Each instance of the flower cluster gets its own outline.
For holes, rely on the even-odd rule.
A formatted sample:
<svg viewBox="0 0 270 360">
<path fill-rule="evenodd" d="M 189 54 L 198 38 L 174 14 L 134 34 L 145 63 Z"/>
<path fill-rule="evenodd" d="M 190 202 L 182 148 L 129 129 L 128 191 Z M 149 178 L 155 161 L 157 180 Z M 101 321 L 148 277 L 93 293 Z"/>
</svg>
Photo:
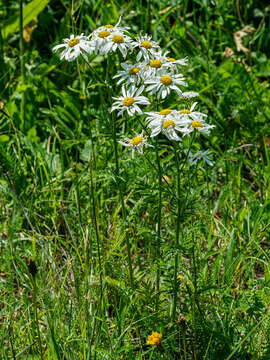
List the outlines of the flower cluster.
<svg viewBox="0 0 270 360">
<path fill-rule="evenodd" d="M 182 66 L 187 65 L 187 58 L 178 60 L 168 57 L 168 52 L 162 53 L 161 49 L 157 43 L 153 41 L 151 37 L 147 35 L 145 36 L 139 35 L 133 43 L 134 47 L 134 51 L 138 51 L 135 63 L 127 62 L 129 63 L 121 63 L 121 70 L 113 77 L 118 80 L 117 84 L 121 84 L 127 86 L 141 86 L 148 93 L 155 96 L 159 99 L 164 100 L 173 91 L 177 93 L 180 97 L 183 93 L 180 86 L 187 86 L 184 76 L 180 73 L 178 73 L 178 66 Z"/>
<path fill-rule="evenodd" d="M 121 17 L 115 26 L 110 24 L 100 27 L 92 32 L 88 37 L 83 34 L 77 36 L 71 35 L 69 39 L 63 39 L 64 43 L 56 46 L 52 49 L 54 52 L 61 48 L 62 48 L 62 52 L 60 56 L 61 61 L 63 58 L 68 61 L 72 61 L 81 55 L 87 60 L 87 55 L 96 54 L 106 55 L 110 52 L 120 51 L 124 58 L 127 56 L 128 51 L 132 51 L 134 47 L 133 41 L 126 33 L 128 32 L 128 28 L 119 26 L 121 19 Z"/>
<path fill-rule="evenodd" d="M 146 344 L 149 345 L 156 346 L 154 345 L 159 345 L 161 342 L 162 338 L 162 334 L 154 331 L 152 331 L 152 334 L 148 336 L 148 338 Z"/>
<path fill-rule="evenodd" d="M 197 103 L 195 101 L 189 110 L 185 108 L 180 110 L 164 109 L 158 112 L 152 112 L 146 113 L 148 116 L 146 120 L 148 121 L 148 126 L 151 130 L 151 138 L 157 135 L 162 132 L 169 140 L 173 140 L 180 141 L 179 133 L 184 136 L 194 131 L 198 131 L 204 133 L 208 135 L 210 129 L 215 126 L 207 124 L 204 120 L 206 116 L 205 114 L 195 111 L 193 111 Z"/>
<path fill-rule="evenodd" d="M 128 27 L 120 27 L 121 17 L 115 26 L 110 24 L 99 27 L 87 36 L 83 34 L 77 36 L 71 35 L 70 38 L 64 39 L 63 44 L 55 45 L 53 52 L 61 49 L 60 58 L 71 62 L 81 55 L 87 62 L 89 54 L 95 54 L 106 55 L 112 52 L 118 52 L 125 58 L 130 54 L 128 62 L 120 63 L 120 69 L 113 77 L 122 88 L 122 95 L 118 97 L 112 97 L 114 101 L 111 108 L 111 112 L 116 111 L 118 116 L 126 114 L 130 116 L 139 115 L 146 115 L 145 125 L 149 130 L 150 139 L 162 133 L 170 140 L 179 141 L 184 137 L 194 132 L 201 133 L 208 135 L 214 126 L 206 122 L 206 114 L 195 110 L 197 102 L 190 103 L 200 94 L 190 91 L 183 92 L 183 87 L 187 86 L 184 75 L 178 69 L 188 65 L 188 58 L 178 59 L 171 57 L 167 51 L 163 51 L 157 42 L 153 40 L 151 36 L 141 33 L 134 37 L 130 36 Z M 168 104 L 168 100 L 172 93 L 177 95 L 180 107 L 176 109 L 167 108 L 154 111 L 143 112 L 141 106 L 150 106 L 154 100 L 162 107 L 163 100 Z M 144 145 L 147 145 L 147 138 L 137 134 L 133 139 L 125 138 L 119 143 L 130 148 L 133 156 L 136 149 L 141 155 Z M 189 162 L 194 165 L 195 159 Z M 198 153 L 197 162 L 200 153 Z"/>
</svg>

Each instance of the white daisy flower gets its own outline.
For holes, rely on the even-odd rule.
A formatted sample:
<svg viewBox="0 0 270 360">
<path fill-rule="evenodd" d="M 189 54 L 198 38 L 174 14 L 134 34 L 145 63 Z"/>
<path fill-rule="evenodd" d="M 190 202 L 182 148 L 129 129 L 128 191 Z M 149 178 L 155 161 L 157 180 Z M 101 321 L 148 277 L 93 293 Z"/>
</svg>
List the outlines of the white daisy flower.
<svg viewBox="0 0 270 360">
<path fill-rule="evenodd" d="M 151 57 L 152 59 L 152 55 L 155 51 L 160 49 L 159 45 L 154 41 L 153 41 L 151 36 L 149 35 L 141 35 L 141 34 L 137 36 L 135 41 L 133 42 L 134 46 L 139 48 L 139 51 L 137 55 L 136 60 L 138 62 L 143 58 L 144 60 L 148 62 Z"/>
<path fill-rule="evenodd" d="M 197 104 L 197 102 L 194 102 L 191 107 L 190 109 L 183 109 L 178 112 L 177 116 L 180 122 L 182 129 L 178 130 L 184 133 L 184 135 L 188 134 L 194 131 L 195 130 L 197 130 L 204 133 L 208 135 L 213 127 L 216 127 L 213 125 L 209 125 L 202 119 L 207 117 L 207 115 L 203 113 L 195 111 L 193 111 L 195 107 Z"/>
<path fill-rule="evenodd" d="M 195 154 L 189 153 L 189 160 L 190 166 L 196 165 L 200 160 L 201 160 L 205 161 L 203 162 L 211 166 L 213 166 L 213 163 L 208 155 L 209 155 L 209 150 L 205 150 L 207 151 L 197 151 Z"/>
<path fill-rule="evenodd" d="M 119 32 L 115 33 L 113 31 L 107 38 L 107 40 L 102 47 L 98 47 L 102 55 L 107 54 L 112 51 L 116 52 L 118 48 L 125 59 L 129 50 L 132 51 L 133 49 L 133 43 L 132 39 L 128 36 L 124 34 Z"/>
<path fill-rule="evenodd" d="M 210 134 L 210 130 L 215 127 L 214 125 L 210 125 L 205 122 L 201 117 L 200 120 L 192 120 L 192 118 L 191 118 L 187 120 L 180 119 L 180 127 L 179 131 L 183 132 L 185 136 L 186 135 L 189 134 L 194 131 L 196 130 L 205 134 L 208 135 Z"/>
<path fill-rule="evenodd" d="M 165 119 L 157 117 L 155 118 L 149 122 L 148 126 L 151 130 L 151 137 L 156 137 L 159 133 L 163 133 L 169 140 L 181 141 L 181 140 L 177 134 L 176 131 L 178 131 L 182 130 L 180 122 L 180 121 L 181 120 L 172 118 L 165 117 Z"/>
<path fill-rule="evenodd" d="M 117 142 L 126 147 L 129 147 L 132 152 L 132 159 L 134 159 L 134 155 L 135 151 L 139 151 L 137 152 L 142 155 L 143 153 L 143 148 L 144 144 L 147 148 L 147 146 L 153 147 L 153 146 L 147 143 L 148 136 L 144 137 L 143 136 L 143 132 L 140 134 L 136 134 L 136 136 L 130 139 L 126 137 L 125 136 L 124 141 L 119 141 Z"/>
<path fill-rule="evenodd" d="M 145 114 L 149 115 L 148 116 L 146 119 L 146 122 L 150 122 L 154 120 L 163 121 L 170 119 L 173 119 L 178 117 L 178 112 L 177 110 L 167 109 L 162 109 L 161 111 L 157 112 L 146 112 Z"/>
<path fill-rule="evenodd" d="M 113 104 L 111 111 L 111 112 L 115 110 L 121 110 L 118 112 L 118 116 L 121 116 L 124 112 L 125 110 L 131 116 L 133 116 L 136 112 L 142 115 L 142 111 L 138 105 L 150 105 L 150 103 L 148 99 L 144 96 L 140 96 L 144 88 L 142 85 L 139 89 L 134 89 L 136 88 L 132 87 L 129 89 L 127 91 L 123 85 L 122 90 L 122 96 L 120 97 L 113 97 L 114 100 L 116 100 Z"/>
<path fill-rule="evenodd" d="M 110 24 L 102 26 L 92 32 L 88 37 L 92 38 L 95 44 L 95 52 L 97 53 L 101 50 L 101 54 L 105 45 L 109 40 L 112 33 L 116 32 L 120 35 L 123 35 L 124 32 L 127 32 L 128 27 L 119 27 L 120 21 L 121 21 L 121 17 L 120 17 L 116 25 L 114 26 Z"/>
<path fill-rule="evenodd" d="M 69 38 L 65 38 L 63 44 L 60 44 L 53 47 L 52 51 L 55 52 L 60 48 L 64 48 L 61 53 L 60 56 L 60 60 L 64 59 L 68 61 L 72 61 L 76 59 L 76 58 L 81 55 L 85 58 L 86 62 L 88 59 L 86 53 L 91 54 L 94 52 L 94 44 L 82 33 L 81 35 L 74 37 L 73 33 Z"/>
<path fill-rule="evenodd" d="M 166 62 L 164 63 L 163 67 L 172 70 L 173 72 L 177 71 L 177 66 L 186 66 L 188 63 L 188 57 L 186 57 L 182 59 L 178 59 L 178 60 L 174 58 L 168 56 L 168 51 L 166 51 L 163 56 L 166 58 Z"/>
<path fill-rule="evenodd" d="M 188 122 L 191 120 L 199 120 L 205 117 L 207 117 L 207 115 L 203 113 L 197 111 L 193 111 L 197 104 L 197 102 L 194 102 L 190 108 L 191 109 L 183 109 L 178 112 L 179 116 L 183 123 Z"/>
<path fill-rule="evenodd" d="M 146 91 L 151 93 L 152 95 L 156 93 L 158 98 L 164 99 L 169 95 L 172 90 L 176 91 L 178 95 L 181 95 L 182 93 L 178 86 L 180 85 L 183 86 L 187 86 L 187 83 L 183 80 L 185 80 L 183 75 L 181 74 L 171 74 L 164 72 L 160 72 L 154 77 L 147 79 L 145 82 L 145 84 L 150 86 L 146 87 Z"/>
<path fill-rule="evenodd" d="M 149 61 L 146 67 L 146 71 L 147 71 L 149 77 L 152 77 L 156 75 L 164 68 L 164 64 L 167 62 L 167 58 L 162 55 L 161 52 L 155 52 L 157 53 L 153 53 L 153 58 L 151 59 L 149 59 Z"/>
<path fill-rule="evenodd" d="M 129 27 L 121 27 L 117 26 L 119 25 L 121 21 L 121 17 L 120 16 L 118 22 L 114 25 L 108 24 L 100 27 L 93 31 L 89 36 L 95 39 L 98 37 L 102 37 L 102 32 L 104 32 L 105 31 L 110 33 L 115 32 L 120 32 L 125 33 L 123 32 L 128 32 Z M 106 32 L 103 36 L 104 37 L 106 37 Z M 99 36 L 100 34 L 101 36 Z"/>
<path fill-rule="evenodd" d="M 110 36 L 111 32 L 107 30 L 103 30 L 96 33 L 96 34 L 92 36 L 93 41 L 95 45 L 95 51 L 96 55 L 98 52 L 99 54 L 100 48 L 102 53 L 102 50 L 108 41 L 108 37 Z"/>
<path fill-rule="evenodd" d="M 120 84 L 124 83 L 127 85 L 138 85 L 141 81 L 142 80 L 140 75 L 143 71 L 145 64 L 143 63 L 131 64 L 125 63 L 121 63 L 121 67 L 125 70 L 118 71 L 116 75 L 112 78 L 120 78 L 116 84 Z"/>
</svg>

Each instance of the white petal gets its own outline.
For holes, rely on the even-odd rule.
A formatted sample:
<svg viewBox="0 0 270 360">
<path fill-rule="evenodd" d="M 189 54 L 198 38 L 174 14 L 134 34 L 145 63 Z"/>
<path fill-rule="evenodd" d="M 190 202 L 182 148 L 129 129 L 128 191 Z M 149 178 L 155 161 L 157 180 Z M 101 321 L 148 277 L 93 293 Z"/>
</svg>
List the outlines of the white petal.
<svg viewBox="0 0 270 360">
<path fill-rule="evenodd" d="M 66 44 L 61 44 L 54 46 L 52 49 L 53 52 L 56 52 L 59 48 L 66 47 Z"/>
<path fill-rule="evenodd" d="M 195 107 L 196 106 L 198 102 L 194 102 L 191 107 L 190 109 L 191 113 Z"/>
</svg>

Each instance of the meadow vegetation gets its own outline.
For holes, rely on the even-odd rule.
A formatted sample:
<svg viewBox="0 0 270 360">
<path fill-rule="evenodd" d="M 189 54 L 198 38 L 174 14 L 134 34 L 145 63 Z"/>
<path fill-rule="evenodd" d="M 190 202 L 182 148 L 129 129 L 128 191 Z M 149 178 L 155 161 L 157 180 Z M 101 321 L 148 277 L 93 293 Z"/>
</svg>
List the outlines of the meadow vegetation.
<svg viewBox="0 0 270 360">
<path fill-rule="evenodd" d="M 270 106 L 270 38 L 269 25 L 270 7 L 263 1 L 182 0 L 115 1 L 87 0 L 39 0 L 25 1 L 7 0 L 0 4 L 0 324 L 0 359 L 86 360 L 97 359 L 270 360 L 270 238 L 269 234 L 270 218 Z M 117 23 L 121 15 L 121 27 L 128 26 L 133 38 L 141 32 L 148 34 L 174 59 L 188 58 L 188 63 L 180 70 L 189 86 L 182 90 L 198 92 L 196 111 L 207 114 L 207 123 L 214 126 L 208 134 L 194 132 L 181 137 L 182 141 L 173 140 L 165 132 L 153 138 L 145 120 L 147 115 L 110 112 L 115 97 L 121 96 L 121 85 L 115 77 L 124 60 L 120 51 L 87 55 L 87 63 L 81 55 L 72 61 L 60 60 L 61 49 L 53 53 L 53 48 L 71 35 L 90 34 L 100 26 Z M 146 93 L 144 88 L 144 94 L 153 106 L 142 105 L 142 111 L 158 111 L 162 109 L 187 109 L 193 103 L 172 92 L 165 100 Z M 146 143 L 142 154 L 131 151 L 143 130 Z M 207 151 L 206 155 L 191 162 L 190 154 Z"/>
</svg>

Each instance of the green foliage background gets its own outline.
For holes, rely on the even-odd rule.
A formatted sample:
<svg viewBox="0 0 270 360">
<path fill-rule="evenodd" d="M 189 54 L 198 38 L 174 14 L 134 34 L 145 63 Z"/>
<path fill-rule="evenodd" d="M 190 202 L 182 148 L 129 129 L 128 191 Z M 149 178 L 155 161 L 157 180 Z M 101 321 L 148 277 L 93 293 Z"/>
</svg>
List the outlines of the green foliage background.
<svg viewBox="0 0 270 360">
<path fill-rule="evenodd" d="M 0 353 L 3 359 L 120 359 L 270 359 L 270 320 L 269 303 L 270 287 L 269 244 L 270 207 L 269 196 L 270 164 L 269 91 L 270 59 L 269 7 L 262 1 L 253 0 L 241 1 L 202 0 L 190 1 L 122 1 L 62 0 L 24 1 L 24 26 L 37 24 L 28 42 L 24 41 L 25 74 L 22 73 L 20 60 L 19 1 L 7 0 L 0 4 L 0 95 L 1 101 L 0 132 Z M 209 115 L 209 123 L 217 125 L 211 135 L 195 143 L 196 148 L 211 149 L 215 164 L 212 168 L 201 167 L 193 175 L 191 188 L 186 177 L 181 178 L 181 189 L 188 189 L 182 196 L 183 211 L 181 215 L 181 246 L 175 247 L 173 238 L 176 215 L 176 202 L 165 183 L 163 196 L 161 261 L 155 261 L 158 188 L 155 172 L 145 157 L 138 157 L 132 162 L 129 151 L 121 150 L 121 183 L 116 175 L 111 126 L 107 111 L 107 94 L 103 83 L 97 82 L 83 62 L 73 63 L 61 62 L 52 51 L 53 46 L 72 33 L 89 33 L 105 23 L 116 23 L 121 14 L 123 25 L 128 25 L 134 33 L 151 30 L 153 37 L 176 58 L 189 57 L 189 65 L 185 71 L 190 90 L 200 92 L 200 109 Z M 176 181 L 172 146 L 165 140 L 160 138 L 160 155 L 163 171 L 172 189 Z M 171 321 L 173 284 L 173 259 L 176 252 L 180 255 L 178 321 Z M 120 65 L 99 56 L 91 56 L 91 65 L 103 80 L 113 76 Z M 94 217 L 97 213 L 104 281 L 104 298 L 100 304 L 99 270 Z M 125 236 L 131 239 L 136 291 L 129 287 Z M 255 29 L 242 40 L 247 52 L 238 52 L 233 34 L 248 25 Z M 162 345 L 151 349 L 146 345 L 146 339 L 153 329 L 163 334 Z M 161 290 L 158 309 L 155 306 L 155 276 L 157 267 L 161 268 Z M 122 133 L 130 134 L 135 125 L 120 118 L 117 123 L 119 139 Z M 124 192 L 129 226 L 124 223 L 121 207 L 118 202 L 118 187 Z M 34 258 L 38 271 L 34 281 L 27 266 L 29 257 Z M 234 57 L 225 58 L 224 53 L 226 46 L 234 51 Z M 39 324 L 42 352 L 38 346 L 37 322 Z M 95 208 L 91 198 L 91 185 L 95 190 Z M 112 88 L 118 94 L 120 89 L 114 84 Z M 95 145 L 91 148 L 91 135 Z"/>
</svg>

